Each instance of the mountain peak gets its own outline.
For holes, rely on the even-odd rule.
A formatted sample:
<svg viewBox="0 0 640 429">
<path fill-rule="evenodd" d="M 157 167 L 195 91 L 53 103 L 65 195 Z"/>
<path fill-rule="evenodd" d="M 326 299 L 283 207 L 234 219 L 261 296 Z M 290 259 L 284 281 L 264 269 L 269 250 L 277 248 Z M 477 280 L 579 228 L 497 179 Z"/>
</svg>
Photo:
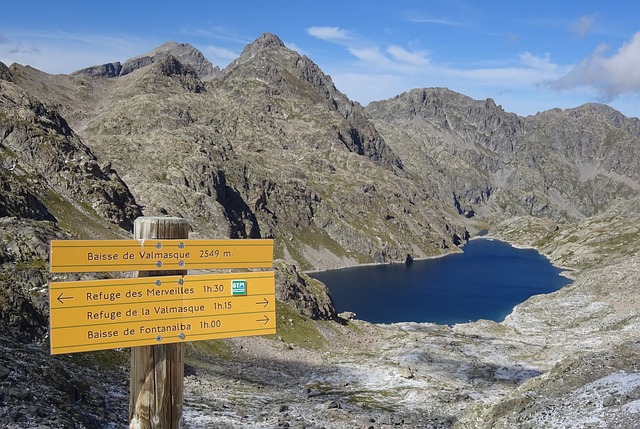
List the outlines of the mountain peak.
<svg viewBox="0 0 640 429">
<path fill-rule="evenodd" d="M 284 63 L 289 63 L 291 59 L 299 57 L 298 53 L 287 48 L 279 37 L 271 33 L 263 33 L 259 38 L 244 47 L 239 57 L 237 58 L 225 68 L 224 72 L 228 74 L 241 65 L 265 60 L 269 62 L 275 61 L 281 65 Z M 289 60 L 283 58 L 288 56 Z M 279 60 L 275 58 L 280 58 Z"/>
<path fill-rule="evenodd" d="M 252 46 L 264 48 L 281 47 L 285 47 L 285 45 L 279 37 L 271 33 L 266 32 L 261 35 L 261 36 L 248 46 Z"/>
<path fill-rule="evenodd" d="M 213 66 L 198 49 L 187 43 L 178 43 L 173 41 L 169 41 L 145 54 L 134 57 L 127 60 L 122 64 L 118 62 L 91 67 L 74 72 L 73 74 L 84 74 L 94 76 L 99 76 L 114 77 L 126 75 L 138 69 L 159 61 L 169 55 L 174 57 L 179 61 L 191 67 L 201 79 L 206 80 L 213 78 L 218 72 L 219 68 Z"/>
<path fill-rule="evenodd" d="M 273 34 L 269 33 L 264 33 L 257 39 L 253 42 L 245 46 L 239 58 L 249 58 L 254 56 L 260 52 L 267 50 L 273 49 L 277 49 L 286 48 L 285 44 L 282 41 L 279 37 Z"/>
</svg>

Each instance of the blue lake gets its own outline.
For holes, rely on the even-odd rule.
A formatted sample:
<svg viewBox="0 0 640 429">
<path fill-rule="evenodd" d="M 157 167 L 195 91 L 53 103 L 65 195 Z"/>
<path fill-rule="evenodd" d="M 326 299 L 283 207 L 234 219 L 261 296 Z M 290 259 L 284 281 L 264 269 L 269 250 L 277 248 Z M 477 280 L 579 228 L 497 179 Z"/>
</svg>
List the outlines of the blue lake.
<svg viewBox="0 0 640 429">
<path fill-rule="evenodd" d="M 485 319 L 501 321 L 512 311 L 513 307 L 533 295 L 553 292 L 570 283 L 570 280 L 560 275 L 561 270 L 555 267 L 535 250 L 514 248 L 507 243 L 488 239 L 475 239 L 463 247 L 464 253 L 433 259 L 415 261 L 409 265 L 399 264 L 365 266 L 312 273 L 311 276 L 325 283 L 330 290 L 338 312 L 349 311 L 356 313 L 358 319 L 376 323 L 415 322 L 431 322 L 441 324 L 451 324 Z"/>
</svg>

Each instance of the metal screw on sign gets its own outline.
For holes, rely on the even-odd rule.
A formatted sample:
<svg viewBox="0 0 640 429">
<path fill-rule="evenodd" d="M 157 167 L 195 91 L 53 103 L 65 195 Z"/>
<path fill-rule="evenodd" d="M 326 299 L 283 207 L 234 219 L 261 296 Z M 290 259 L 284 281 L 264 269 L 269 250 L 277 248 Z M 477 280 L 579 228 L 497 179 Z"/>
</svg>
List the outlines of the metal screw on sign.
<svg viewBox="0 0 640 429">
<path fill-rule="evenodd" d="M 155 283 L 156 286 L 161 286 L 162 283 L 161 280 L 156 280 Z"/>
<path fill-rule="evenodd" d="M 185 263 L 185 262 L 181 260 L 181 261 L 178 262 L 179 267 L 184 267 Z"/>
<path fill-rule="evenodd" d="M 163 243 L 159 242 L 155 244 L 155 246 L 157 249 L 161 249 L 162 248 L 162 244 Z"/>
<path fill-rule="evenodd" d="M 156 339 L 158 342 L 162 341 L 162 336 L 160 335 L 159 334 L 156 338 Z"/>
<path fill-rule="evenodd" d="M 155 265 L 156 265 L 157 268 L 162 267 L 162 261 L 157 261 Z"/>
<path fill-rule="evenodd" d="M 179 242 L 178 244 L 178 248 L 183 249 L 185 246 L 186 245 L 182 242 Z"/>
<path fill-rule="evenodd" d="M 178 280 L 178 285 L 182 285 L 184 284 L 184 280 L 185 279 L 181 278 L 179 279 Z"/>
<path fill-rule="evenodd" d="M 178 336 L 179 339 L 183 340 L 185 339 L 185 335 L 184 333 L 180 333 Z"/>
</svg>

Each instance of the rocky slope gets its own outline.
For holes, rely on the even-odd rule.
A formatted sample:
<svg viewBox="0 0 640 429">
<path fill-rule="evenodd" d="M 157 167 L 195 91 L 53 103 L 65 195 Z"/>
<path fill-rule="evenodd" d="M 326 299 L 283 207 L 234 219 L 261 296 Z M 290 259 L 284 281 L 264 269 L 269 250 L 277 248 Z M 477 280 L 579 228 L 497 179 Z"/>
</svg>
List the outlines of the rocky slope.
<svg viewBox="0 0 640 429">
<path fill-rule="evenodd" d="M 637 288 L 640 277 L 640 229 L 637 225 L 637 212 L 640 208 L 640 198 L 617 202 L 599 214 L 578 223 L 562 227 L 541 218 L 519 217 L 506 220 L 494 230 L 497 237 L 539 248 L 554 262 L 567 268 L 575 282 L 551 295 L 533 297 L 517 307 L 504 323 L 512 338 L 527 345 L 526 356 L 521 359 L 544 369 L 542 376 L 530 379 L 495 404 L 471 407 L 461 420 L 460 427 L 496 428 L 549 426 L 554 427 L 635 427 L 640 410 L 637 356 L 640 339 L 638 335 L 640 326 L 639 299 Z"/>
<path fill-rule="evenodd" d="M 31 189 L 40 194 L 39 198 L 32 194 L 27 197 L 35 210 L 43 212 L 42 200 L 47 199 L 48 192 L 65 199 L 70 203 L 78 205 L 82 203 L 90 207 L 101 217 L 123 228 L 131 230 L 133 225 L 131 221 L 141 213 L 126 185 L 112 168 L 110 162 L 99 163 L 89 148 L 84 144 L 59 113 L 47 106 L 12 82 L 5 80 L 0 82 L 0 136 L 2 136 L 2 176 L 6 178 L 8 187 L 10 182 L 22 182 L 24 188 Z M 48 216 L 42 214 L 35 217 L 43 218 Z M 51 213 L 48 217 L 51 221 Z"/>
<path fill-rule="evenodd" d="M 211 237 L 276 237 L 277 257 L 296 263 L 303 269 L 336 267 L 366 262 L 404 261 L 408 255 L 421 257 L 453 251 L 468 235 L 455 212 L 443 206 L 405 172 L 400 159 L 388 146 L 357 103 L 350 102 L 312 61 L 286 48 L 276 36 L 267 33 L 253 43 L 212 82 L 204 82 L 189 64 L 169 55 L 122 77 L 90 79 L 86 76 L 48 76 L 16 65 L 12 73 L 23 87 L 59 108 L 74 130 L 100 159 L 110 160 L 115 170 L 126 173 L 122 177 L 146 215 L 167 214 L 188 218 L 196 235 Z"/>
<path fill-rule="evenodd" d="M 350 101 L 310 59 L 286 48 L 276 36 L 264 33 L 224 70 L 211 70 L 203 56 L 188 46 L 171 43 L 124 63 L 92 67 L 70 75 L 53 76 L 23 65 L 0 66 L 0 427 L 127 427 L 127 350 L 48 356 L 48 241 L 55 238 L 128 237 L 132 221 L 140 215 L 168 214 L 186 218 L 193 228 L 192 237 L 272 237 L 276 240 L 277 336 L 189 343 L 185 384 L 185 419 L 187 427 L 271 428 L 275 427 L 430 428 L 633 427 L 640 415 L 638 355 L 640 248 L 637 214 L 640 209 L 640 122 L 601 104 L 544 112 L 525 118 L 504 111 L 491 100 L 478 101 L 445 89 L 419 89 L 364 107 Z M 391 261 L 449 253 L 480 229 L 513 243 L 535 247 L 569 271 L 575 282 L 554 294 L 532 297 L 501 323 L 482 321 L 450 327 L 425 324 L 374 325 L 338 317 L 325 287 L 302 273 L 307 269 Z"/>
<path fill-rule="evenodd" d="M 479 101 L 443 88 L 413 90 L 389 100 L 372 103 L 365 110 L 389 145 L 408 163 L 407 167 L 420 176 L 435 175 L 438 192 L 452 200 L 460 213 L 470 217 L 478 213 L 487 219 L 501 219 L 516 215 L 544 216 L 559 220 L 573 221 L 599 213 L 617 198 L 627 198 L 640 195 L 640 173 L 637 162 L 640 152 L 638 137 L 640 122 L 637 118 L 627 118 L 608 106 L 591 104 L 564 111 L 557 109 L 524 118 L 504 111 L 490 99 Z"/>
</svg>

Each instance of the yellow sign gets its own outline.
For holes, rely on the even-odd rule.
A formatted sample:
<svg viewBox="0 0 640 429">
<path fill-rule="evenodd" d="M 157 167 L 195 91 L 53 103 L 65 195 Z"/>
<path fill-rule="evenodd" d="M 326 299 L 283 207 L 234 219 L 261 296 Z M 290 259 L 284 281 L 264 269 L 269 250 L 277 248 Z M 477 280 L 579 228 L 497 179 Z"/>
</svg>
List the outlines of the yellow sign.
<svg viewBox="0 0 640 429">
<path fill-rule="evenodd" d="M 226 268 L 266 268 L 272 266 L 273 252 L 273 239 L 245 239 L 216 240 L 142 239 L 140 240 L 51 240 L 50 271 L 54 273 L 61 272 L 145 271 Z"/>
<path fill-rule="evenodd" d="M 273 271 L 244 273 L 153 277 L 73 282 L 50 283 L 51 347 L 52 354 L 201 340 L 271 334 L 275 334 L 275 280 Z M 238 289 L 237 285 L 244 285 L 245 293 L 241 295 L 233 292 Z"/>
</svg>

